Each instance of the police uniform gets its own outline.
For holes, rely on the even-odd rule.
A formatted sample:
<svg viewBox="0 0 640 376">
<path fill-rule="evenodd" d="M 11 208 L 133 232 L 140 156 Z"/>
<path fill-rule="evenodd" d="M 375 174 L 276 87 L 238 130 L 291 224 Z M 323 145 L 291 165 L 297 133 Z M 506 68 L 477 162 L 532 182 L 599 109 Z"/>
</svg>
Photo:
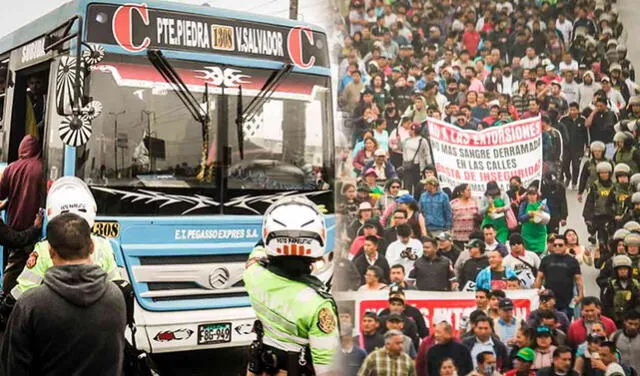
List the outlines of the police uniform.
<svg viewBox="0 0 640 376">
<path fill-rule="evenodd" d="M 614 215 L 622 217 L 620 221 L 616 221 L 616 229 L 621 228 L 625 223 L 624 219 L 627 214 L 630 210 L 630 200 L 632 192 L 628 183 L 626 184 L 615 183 L 614 186 L 615 206 Z"/>
<path fill-rule="evenodd" d="M 321 287 L 322 283 L 314 277 L 306 275 L 304 281 L 292 280 L 286 277 L 284 272 L 264 261 L 252 262 L 252 260 L 259 259 L 266 255 L 266 249 L 258 245 L 250 255 L 248 266 L 243 275 L 245 286 L 256 314 L 264 329 L 264 345 L 279 354 L 277 369 L 287 370 L 286 354 L 298 354 L 300 368 L 309 367 L 299 374 L 313 374 L 309 366 L 311 365 L 316 374 L 327 372 L 331 369 L 332 360 L 339 346 L 339 335 L 337 322 L 337 309 L 334 301 L 329 294 L 323 291 Z"/>
<path fill-rule="evenodd" d="M 588 226 L 589 233 L 593 235 L 598 233 L 598 239 L 601 244 L 608 244 L 608 232 L 614 218 L 615 203 L 614 184 L 609 180 L 604 182 L 597 178 L 592 185 L 588 194 L 583 211 L 583 216 L 585 220 L 591 222 L 591 226 Z"/>
<path fill-rule="evenodd" d="M 46 271 L 54 266 L 49 253 L 49 242 L 45 239 L 36 244 L 32 253 L 30 254 L 25 267 L 17 279 L 17 285 L 11 290 L 11 294 L 16 300 L 27 291 L 42 284 Z M 96 235 L 92 235 L 94 249 L 91 255 L 91 259 L 93 263 L 101 267 L 107 274 L 109 280 L 117 280 L 122 279 L 116 264 L 113 251 L 110 242 L 106 239 Z"/>
</svg>

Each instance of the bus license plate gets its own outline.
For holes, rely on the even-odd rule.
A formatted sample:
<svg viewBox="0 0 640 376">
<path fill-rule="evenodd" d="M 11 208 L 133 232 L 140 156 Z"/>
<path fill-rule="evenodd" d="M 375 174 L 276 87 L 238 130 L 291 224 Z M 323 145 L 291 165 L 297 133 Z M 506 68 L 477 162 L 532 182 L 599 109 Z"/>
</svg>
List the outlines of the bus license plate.
<svg viewBox="0 0 640 376">
<path fill-rule="evenodd" d="M 216 323 L 214 324 L 206 324 L 198 326 L 198 344 L 200 345 L 222 343 L 231 342 L 231 323 Z"/>
</svg>

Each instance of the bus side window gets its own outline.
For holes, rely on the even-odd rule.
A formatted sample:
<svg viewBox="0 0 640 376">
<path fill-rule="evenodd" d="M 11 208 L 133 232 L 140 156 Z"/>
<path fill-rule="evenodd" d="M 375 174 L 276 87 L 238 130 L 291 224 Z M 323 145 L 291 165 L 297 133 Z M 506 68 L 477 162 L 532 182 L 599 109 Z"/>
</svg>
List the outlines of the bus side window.
<svg viewBox="0 0 640 376">
<path fill-rule="evenodd" d="M 8 58 L 7 60 L 0 62 L 0 129 L 3 129 L 5 100 L 7 88 L 9 82 L 8 73 Z"/>
</svg>

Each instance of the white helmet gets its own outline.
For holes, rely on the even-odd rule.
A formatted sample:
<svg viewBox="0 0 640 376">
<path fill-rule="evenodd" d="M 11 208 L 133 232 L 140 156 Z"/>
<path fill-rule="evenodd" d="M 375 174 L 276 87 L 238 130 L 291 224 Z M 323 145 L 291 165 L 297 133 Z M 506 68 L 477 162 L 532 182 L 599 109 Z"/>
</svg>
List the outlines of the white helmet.
<svg viewBox="0 0 640 376">
<path fill-rule="evenodd" d="M 94 224 L 97 210 L 97 206 L 93 196 L 87 185 L 81 179 L 71 176 L 64 176 L 55 181 L 48 192 L 46 204 L 46 210 L 48 221 L 60 214 L 70 212 L 78 215 L 87 221 L 91 228 Z"/>
<path fill-rule="evenodd" d="M 263 242 L 267 250 L 267 255 L 275 257 L 282 256 L 297 256 L 315 259 L 324 256 L 326 245 L 326 228 L 323 214 L 315 204 L 306 198 L 302 197 L 285 197 L 272 204 L 265 213 L 263 220 Z"/>
</svg>

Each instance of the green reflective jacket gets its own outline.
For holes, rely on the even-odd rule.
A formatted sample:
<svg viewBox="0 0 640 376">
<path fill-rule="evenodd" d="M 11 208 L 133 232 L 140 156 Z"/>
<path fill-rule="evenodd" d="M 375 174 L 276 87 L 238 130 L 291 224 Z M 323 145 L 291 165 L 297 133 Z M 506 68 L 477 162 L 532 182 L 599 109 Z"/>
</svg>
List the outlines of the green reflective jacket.
<svg viewBox="0 0 640 376">
<path fill-rule="evenodd" d="M 320 296 L 315 290 L 304 283 L 287 279 L 270 271 L 261 264 L 256 262 L 248 266 L 243 275 L 245 286 L 258 319 L 262 322 L 264 329 L 264 344 L 287 351 L 301 352 L 307 345 L 310 349 L 311 357 L 316 374 L 324 373 L 330 370 L 334 355 L 339 347 L 339 336 L 337 326 L 337 317 L 332 300 Z M 256 247 L 248 259 L 260 257 L 266 254 L 264 248 Z"/>
</svg>

